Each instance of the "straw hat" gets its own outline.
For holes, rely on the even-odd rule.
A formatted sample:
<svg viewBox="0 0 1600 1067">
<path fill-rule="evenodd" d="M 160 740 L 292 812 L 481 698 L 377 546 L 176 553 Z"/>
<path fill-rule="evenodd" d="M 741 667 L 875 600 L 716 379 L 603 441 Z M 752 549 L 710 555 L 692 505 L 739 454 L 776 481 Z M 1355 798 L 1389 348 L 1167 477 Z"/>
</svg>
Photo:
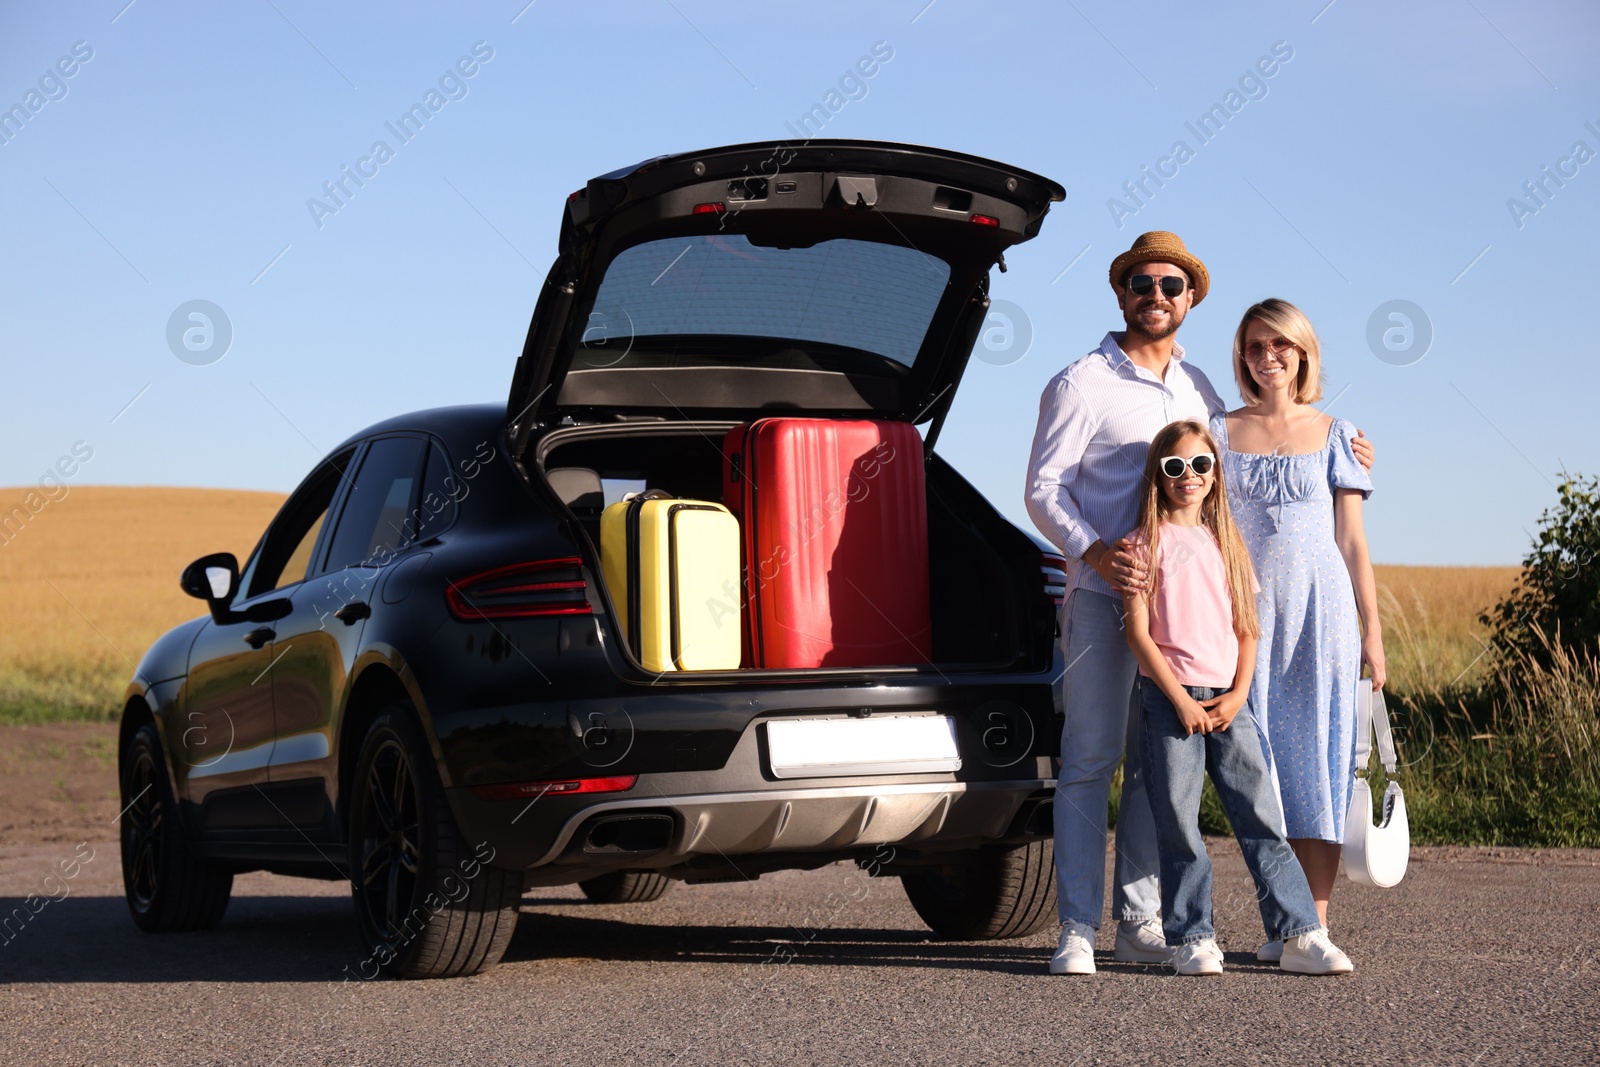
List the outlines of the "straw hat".
<svg viewBox="0 0 1600 1067">
<path fill-rule="evenodd" d="M 1197 305 L 1206 297 L 1209 287 L 1209 274 L 1202 262 L 1191 254 L 1177 235 L 1166 231 L 1152 231 L 1140 235 L 1129 249 L 1115 258 L 1110 266 L 1109 277 L 1113 286 L 1121 286 L 1130 267 L 1143 262 L 1166 262 L 1179 267 L 1188 274 L 1194 289 L 1193 305 Z"/>
</svg>

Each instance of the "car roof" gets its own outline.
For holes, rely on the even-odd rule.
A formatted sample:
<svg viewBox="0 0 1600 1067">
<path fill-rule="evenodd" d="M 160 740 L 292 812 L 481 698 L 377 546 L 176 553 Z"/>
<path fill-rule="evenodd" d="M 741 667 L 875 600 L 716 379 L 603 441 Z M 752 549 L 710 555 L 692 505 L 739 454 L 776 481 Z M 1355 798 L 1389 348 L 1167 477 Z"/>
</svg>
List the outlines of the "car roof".
<svg viewBox="0 0 1600 1067">
<path fill-rule="evenodd" d="M 474 436 L 480 439 L 497 435 L 505 423 L 506 411 L 504 404 L 472 404 L 426 409 L 395 416 L 372 425 L 348 437 L 332 451 L 337 452 L 362 440 L 385 433 L 402 432 L 418 432 L 431 434 L 453 443 L 464 437 Z"/>
</svg>

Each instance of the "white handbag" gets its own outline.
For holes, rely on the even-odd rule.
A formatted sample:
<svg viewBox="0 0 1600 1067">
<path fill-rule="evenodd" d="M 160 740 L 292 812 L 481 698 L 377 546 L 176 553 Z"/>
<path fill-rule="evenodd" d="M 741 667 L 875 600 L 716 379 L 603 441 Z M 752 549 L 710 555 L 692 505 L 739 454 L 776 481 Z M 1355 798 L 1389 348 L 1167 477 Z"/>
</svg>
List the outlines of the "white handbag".
<svg viewBox="0 0 1600 1067">
<path fill-rule="evenodd" d="M 1397 757 L 1389 721 L 1381 690 L 1371 690 L 1370 680 L 1364 680 L 1364 688 L 1357 702 L 1357 710 L 1354 785 L 1347 815 L 1347 824 L 1342 854 L 1347 877 L 1360 884 L 1384 888 L 1393 887 L 1401 881 L 1407 868 L 1409 855 L 1409 825 L 1403 793 L 1396 779 Z M 1373 806 L 1368 779 L 1374 732 L 1380 759 L 1388 776 L 1380 822 L 1372 823 Z"/>
</svg>

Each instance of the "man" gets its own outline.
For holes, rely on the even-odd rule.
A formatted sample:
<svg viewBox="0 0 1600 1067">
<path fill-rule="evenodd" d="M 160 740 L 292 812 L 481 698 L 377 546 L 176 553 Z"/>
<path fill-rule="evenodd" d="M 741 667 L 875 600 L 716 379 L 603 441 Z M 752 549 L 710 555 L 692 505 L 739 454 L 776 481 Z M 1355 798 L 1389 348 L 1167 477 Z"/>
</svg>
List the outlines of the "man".
<svg viewBox="0 0 1600 1067">
<path fill-rule="evenodd" d="M 1208 295 L 1209 272 L 1172 232 L 1145 233 L 1112 262 L 1108 276 L 1127 326 L 1052 379 L 1043 392 L 1029 468 L 1026 504 L 1037 527 L 1070 560 L 1067 597 L 1060 620 L 1066 671 L 1062 679 L 1065 715 L 1054 821 L 1061 940 L 1048 968 L 1052 974 L 1094 974 L 1094 944 L 1104 903 L 1104 864 L 1110 779 L 1124 755 L 1123 788 L 1117 827 L 1112 911 L 1119 921 L 1113 958 L 1124 962 L 1165 963 L 1171 959 L 1158 916 L 1160 899 L 1155 829 L 1140 768 L 1137 705 L 1133 697 L 1137 667 L 1122 626 L 1121 591 L 1144 583 L 1146 573 L 1120 540 L 1135 523 L 1145 454 L 1154 434 L 1170 422 L 1190 418 L 1203 424 L 1226 407 L 1203 373 L 1189 364 L 1174 337 L 1189 310 Z M 1371 467 L 1371 445 L 1358 439 L 1359 459 Z"/>
</svg>

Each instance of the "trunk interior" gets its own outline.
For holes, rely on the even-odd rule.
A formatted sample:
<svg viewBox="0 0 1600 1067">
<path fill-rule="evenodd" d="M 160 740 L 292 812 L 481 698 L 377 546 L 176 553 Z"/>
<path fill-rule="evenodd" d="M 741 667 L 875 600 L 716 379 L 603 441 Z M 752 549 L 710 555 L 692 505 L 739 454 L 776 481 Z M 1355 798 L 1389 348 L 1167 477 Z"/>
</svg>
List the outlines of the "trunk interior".
<svg viewBox="0 0 1600 1067">
<path fill-rule="evenodd" d="M 1039 547 L 1004 518 L 952 468 L 935 456 L 926 469 L 933 661 L 940 669 L 1040 670 L 1051 662 L 1054 642 L 1054 605 L 1045 592 Z M 623 493 L 655 488 L 677 498 L 722 502 L 724 460 L 720 443 L 733 422 L 572 427 L 555 430 L 537 442 L 529 466 L 542 474 L 585 531 L 598 558 L 601 510 Z M 594 492 L 597 475 L 604 496 Z"/>
</svg>

